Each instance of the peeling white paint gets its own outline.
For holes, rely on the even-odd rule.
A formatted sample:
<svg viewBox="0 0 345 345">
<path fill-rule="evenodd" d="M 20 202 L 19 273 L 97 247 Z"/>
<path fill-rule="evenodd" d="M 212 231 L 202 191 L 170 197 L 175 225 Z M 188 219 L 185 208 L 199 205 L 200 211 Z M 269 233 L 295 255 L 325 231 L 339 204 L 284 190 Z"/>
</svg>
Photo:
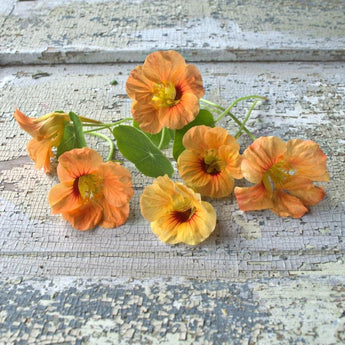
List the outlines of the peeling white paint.
<svg viewBox="0 0 345 345">
<path fill-rule="evenodd" d="M 344 292 L 337 292 L 336 281 L 326 280 L 321 282 L 312 280 L 292 280 L 280 285 L 275 285 L 276 281 L 271 284 L 254 284 L 254 290 L 257 294 L 261 308 L 270 312 L 269 325 L 265 329 L 261 329 L 258 338 L 258 344 L 263 344 L 280 345 L 291 344 L 291 339 L 294 339 L 294 343 L 303 343 L 324 345 L 339 344 L 339 329 L 345 322 L 340 319 L 345 303 Z M 343 285 L 340 281 L 338 285 L 340 289 Z"/>
<path fill-rule="evenodd" d="M 237 224 L 241 227 L 240 236 L 243 237 L 248 240 L 260 238 L 262 236 L 261 231 L 261 229 L 258 223 L 253 220 L 246 220 L 244 217 L 243 212 L 239 211 L 233 213 L 233 217 L 236 223 Z"/>
</svg>

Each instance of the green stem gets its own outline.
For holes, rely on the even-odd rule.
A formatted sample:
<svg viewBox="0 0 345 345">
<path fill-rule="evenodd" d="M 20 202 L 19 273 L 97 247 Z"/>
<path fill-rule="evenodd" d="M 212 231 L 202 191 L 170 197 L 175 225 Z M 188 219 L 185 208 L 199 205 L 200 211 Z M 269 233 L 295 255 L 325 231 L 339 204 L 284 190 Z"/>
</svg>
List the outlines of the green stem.
<svg viewBox="0 0 345 345">
<path fill-rule="evenodd" d="M 102 138 L 107 141 L 110 145 L 110 150 L 108 155 L 106 161 L 110 161 L 113 156 L 114 152 L 115 145 L 114 144 L 112 140 L 107 136 L 103 134 L 96 132 L 89 131 L 85 131 L 84 133 L 95 136 Z"/>
<path fill-rule="evenodd" d="M 225 115 L 227 115 L 234 106 L 238 103 L 244 100 L 250 99 L 254 98 L 263 100 L 267 100 L 267 98 L 262 96 L 253 95 L 249 95 L 249 96 L 242 97 L 234 101 L 229 107 L 225 109 L 221 115 L 214 121 L 217 122 L 222 119 Z"/>
<path fill-rule="evenodd" d="M 133 118 L 127 118 L 111 123 L 94 123 L 96 124 L 89 123 L 83 123 L 83 126 L 94 127 L 94 126 L 98 126 L 102 129 L 112 127 L 120 124 L 127 121 L 133 121 Z M 96 130 L 98 130 L 97 128 Z"/>
<path fill-rule="evenodd" d="M 164 138 L 166 134 L 166 129 L 164 126 L 162 129 L 162 132 L 160 140 L 158 147 L 158 149 L 162 149 L 160 148 L 162 147 L 164 142 Z"/>
<path fill-rule="evenodd" d="M 256 137 L 244 126 L 242 130 L 254 141 L 256 140 Z M 233 119 L 235 123 L 239 125 L 240 127 L 242 126 L 242 122 L 239 120 L 238 120 L 236 116 L 229 112 L 228 115 Z"/>
<path fill-rule="evenodd" d="M 241 121 L 237 119 L 237 117 L 230 112 L 231 108 L 235 105 L 241 100 L 246 99 L 250 97 L 252 98 L 254 97 L 267 100 L 267 98 L 260 96 L 248 96 L 237 100 L 233 103 L 226 109 L 222 107 L 217 104 L 210 101 L 204 99 L 200 99 L 200 101 L 204 103 L 212 106 L 222 111 L 222 114 L 214 121 L 216 122 L 220 120 L 222 118 L 227 114 L 229 115 L 236 124 L 240 126 L 242 132 L 242 129 L 253 141 L 257 138 L 243 125 L 242 127 L 242 123 Z"/>
<path fill-rule="evenodd" d="M 200 100 L 202 103 L 210 105 L 214 107 L 215 108 L 219 109 L 220 111 L 224 111 L 225 109 L 217 104 L 202 98 Z"/>
<path fill-rule="evenodd" d="M 104 127 L 93 128 L 93 129 L 82 131 L 86 134 L 89 134 L 94 132 L 108 128 L 110 127 L 105 126 L 107 127 L 102 126 Z"/>
<path fill-rule="evenodd" d="M 215 113 L 219 115 L 222 111 L 221 110 L 216 108 L 212 108 L 206 105 L 203 105 L 202 108 L 203 109 L 207 110 L 212 113 Z"/>
<path fill-rule="evenodd" d="M 239 129 L 235 136 L 236 139 L 240 137 L 245 127 L 245 125 L 249 118 L 251 114 L 251 113 L 258 102 L 259 101 L 254 101 L 246 116 Z M 254 137 L 251 139 L 255 140 L 256 139 L 255 136 L 251 135 Z"/>
</svg>

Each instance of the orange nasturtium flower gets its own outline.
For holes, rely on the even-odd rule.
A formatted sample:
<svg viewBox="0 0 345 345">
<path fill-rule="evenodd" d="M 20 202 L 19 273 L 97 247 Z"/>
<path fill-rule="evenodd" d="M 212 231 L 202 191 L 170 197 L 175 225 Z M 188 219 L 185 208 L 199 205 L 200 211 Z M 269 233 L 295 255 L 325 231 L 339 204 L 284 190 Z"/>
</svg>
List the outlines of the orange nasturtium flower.
<svg viewBox="0 0 345 345">
<path fill-rule="evenodd" d="M 240 147 L 235 138 L 230 135 L 224 128 L 218 127 L 212 128 L 202 125 L 193 127 L 187 131 L 183 138 L 183 144 L 185 149 L 178 158 L 177 165 L 179 173 L 184 182 L 194 190 L 204 196 L 209 196 L 213 198 L 219 198 L 227 196 L 233 191 L 234 185 L 234 178 L 238 179 L 242 179 L 241 164 L 241 157 L 239 153 Z"/>
<path fill-rule="evenodd" d="M 286 143 L 276 137 L 262 137 L 256 140 L 245 150 L 241 167 L 245 178 L 256 185 L 251 187 L 245 188 L 235 187 L 235 193 L 240 209 L 244 211 L 268 209 L 282 217 L 290 216 L 294 218 L 301 218 L 308 210 L 308 206 L 314 205 L 323 199 L 325 194 L 323 188 L 314 185 L 312 181 L 329 181 L 329 176 L 327 172 L 326 162 L 327 158 L 318 145 L 314 141 L 298 139 L 290 140 Z"/>
<path fill-rule="evenodd" d="M 31 135 L 33 138 L 28 142 L 27 149 L 30 157 L 35 163 L 37 169 L 44 169 L 45 172 L 49 172 L 50 168 L 50 158 L 54 156 L 52 151 L 52 147 L 58 147 L 63 136 L 65 122 L 70 120 L 68 113 L 50 113 L 38 118 L 30 118 L 16 108 L 13 116 L 14 116 L 21 128 Z"/>
<path fill-rule="evenodd" d="M 39 118 L 30 118 L 16 108 L 13 115 L 20 127 L 33 137 L 28 143 L 27 148 L 30 157 L 35 163 L 37 169 L 42 169 L 43 167 L 45 172 L 50 172 L 50 158 L 54 156 L 52 151 L 52 147 L 58 147 L 60 144 L 64 134 L 65 121 L 70 121 L 69 113 L 65 113 L 55 112 L 49 113 Z M 79 117 L 83 122 L 99 123 L 99 121 L 83 117 Z"/>
<path fill-rule="evenodd" d="M 130 74 L 126 84 L 126 90 L 129 96 L 133 100 L 131 109 L 133 117 L 140 125 L 141 129 L 152 134 L 160 132 L 163 127 L 174 129 L 180 129 L 190 122 L 195 119 L 199 111 L 199 99 L 204 95 L 204 91 L 201 74 L 195 65 L 187 65 L 183 57 L 175 51 L 169 51 L 158 51 L 148 55 L 143 65 L 137 66 Z"/>
<path fill-rule="evenodd" d="M 85 147 L 81 149 L 75 149 L 66 152 L 59 157 L 59 164 L 57 168 L 57 173 L 61 183 L 53 187 L 50 191 L 48 197 L 53 214 L 61 213 L 64 219 L 70 222 L 75 229 L 82 230 L 89 230 L 99 225 L 105 228 L 112 228 L 122 225 L 127 220 L 129 213 L 129 201 L 133 195 L 132 183 L 130 173 L 128 170 L 117 163 L 109 162 L 104 163 L 101 156 L 95 151 L 89 148 Z"/>
<path fill-rule="evenodd" d="M 206 202 L 201 201 L 200 194 L 195 193 L 189 188 L 180 183 L 171 181 L 166 174 L 164 177 L 158 177 L 153 184 L 145 188 L 140 200 L 141 211 L 143 216 L 150 222 L 153 232 L 158 236 L 161 241 L 171 244 L 184 243 L 191 245 L 196 245 L 208 238 L 215 228 L 216 224 L 216 213 L 212 205 Z"/>
</svg>

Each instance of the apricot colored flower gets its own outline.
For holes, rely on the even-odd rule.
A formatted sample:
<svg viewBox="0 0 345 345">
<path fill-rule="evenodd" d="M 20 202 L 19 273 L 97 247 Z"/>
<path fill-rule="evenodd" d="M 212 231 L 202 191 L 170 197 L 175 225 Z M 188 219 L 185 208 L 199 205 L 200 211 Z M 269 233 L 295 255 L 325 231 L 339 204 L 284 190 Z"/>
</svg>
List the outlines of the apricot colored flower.
<svg viewBox="0 0 345 345">
<path fill-rule="evenodd" d="M 181 177 L 186 184 L 194 190 L 204 196 L 209 196 L 215 198 L 219 198 L 227 196 L 233 191 L 234 185 L 234 178 L 238 179 L 242 178 L 242 173 L 240 168 L 241 162 L 241 157 L 239 153 L 240 147 L 235 138 L 230 135 L 224 128 L 218 127 L 213 128 L 202 125 L 193 127 L 187 131 L 183 138 L 183 144 L 185 149 L 178 158 L 177 163 L 178 170 Z"/>
<path fill-rule="evenodd" d="M 196 245 L 208 238 L 215 228 L 216 224 L 216 213 L 211 204 L 201 201 L 200 195 L 196 193 L 191 189 L 178 182 L 174 182 L 166 176 L 156 178 L 153 184 L 145 188 L 140 200 L 141 211 L 143 216 L 150 222 L 153 232 L 158 236 L 161 241 L 171 244 L 174 244 L 182 242 L 191 245 Z"/>
<path fill-rule="evenodd" d="M 50 171 L 50 158 L 54 156 L 52 151 L 52 147 L 58 147 L 63 136 L 65 122 L 70 120 L 69 115 L 65 113 L 50 113 L 38 118 L 30 118 L 16 108 L 13 116 L 14 116 L 21 128 L 31 135 L 33 138 L 28 142 L 27 149 L 30 157 L 35 163 L 37 169 L 42 169 L 43 167 L 45 172 Z"/>
<path fill-rule="evenodd" d="M 73 227 L 79 230 L 89 230 L 99 225 L 105 228 L 113 228 L 122 225 L 127 220 L 129 213 L 129 201 L 133 195 L 132 183 L 130 173 L 128 170 L 117 163 L 109 162 L 104 163 L 101 156 L 95 151 L 89 148 L 85 147 L 81 149 L 75 149 L 66 152 L 59 157 L 59 164 L 57 168 L 57 172 L 60 182 L 50 190 L 48 197 L 53 214 L 61 213 L 64 219 L 70 222 Z"/>
<path fill-rule="evenodd" d="M 126 90 L 129 96 L 133 100 L 131 109 L 133 117 L 140 125 L 141 129 L 152 134 L 160 132 L 163 127 L 174 129 L 180 129 L 193 120 L 199 112 L 199 99 L 204 95 L 204 91 L 201 74 L 197 68 L 193 65 L 187 65 L 183 57 L 175 51 L 158 51 L 148 55 L 143 65 L 137 66 L 130 74 L 126 84 Z"/>
<path fill-rule="evenodd" d="M 329 181 L 329 176 L 327 172 L 326 162 L 327 158 L 318 145 L 314 142 L 310 140 L 295 139 L 291 140 L 286 143 L 276 137 L 262 137 L 256 140 L 245 150 L 241 167 L 245 178 L 256 185 L 251 187 L 245 188 L 235 187 L 235 193 L 240 209 L 244 211 L 268 209 L 282 217 L 290 216 L 294 218 L 300 218 L 308 211 L 308 207 L 316 204 L 324 198 L 325 193 L 322 187 L 315 186 L 312 181 Z"/>
</svg>

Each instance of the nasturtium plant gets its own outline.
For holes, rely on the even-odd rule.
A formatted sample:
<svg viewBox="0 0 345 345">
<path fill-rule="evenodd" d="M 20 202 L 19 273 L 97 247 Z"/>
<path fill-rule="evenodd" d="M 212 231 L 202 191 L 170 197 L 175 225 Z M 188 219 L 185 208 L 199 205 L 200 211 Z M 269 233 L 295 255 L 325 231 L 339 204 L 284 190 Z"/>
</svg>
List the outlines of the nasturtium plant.
<svg viewBox="0 0 345 345">
<path fill-rule="evenodd" d="M 301 218 L 314 205 L 321 201 L 325 195 L 324 189 L 313 183 L 330 181 L 326 163 L 327 158 L 317 143 L 310 140 L 295 139 L 285 142 L 273 136 L 257 138 L 245 125 L 259 100 L 266 101 L 267 97 L 255 95 L 240 97 L 225 108 L 203 98 L 205 93 L 202 76 L 197 67 L 186 62 L 180 53 L 171 50 L 153 52 L 145 59 L 144 63 L 131 71 L 126 83 L 126 92 L 132 100 L 131 111 L 133 117 L 124 117 L 115 122 L 109 123 L 57 110 L 37 118 L 27 116 L 16 108 L 13 115 L 19 126 L 32 137 L 27 146 L 28 153 L 35 163 L 37 169 L 52 173 L 51 160 L 54 156 L 55 148 L 59 163 L 57 174 L 61 182 L 50 191 L 48 199 L 54 214 L 60 213 L 76 229 L 87 230 L 99 225 L 105 228 L 121 226 L 127 219 L 130 211 L 129 202 L 133 195 L 131 172 L 113 159 L 115 144 L 125 158 L 132 162 L 141 173 L 157 179 L 143 191 L 140 201 L 142 214 L 151 224 L 152 230 L 163 242 L 175 244 L 180 242 L 195 245 L 206 239 L 214 231 L 216 224 L 216 211 L 210 203 L 202 201 L 201 197 L 218 198 L 228 197 L 233 190 L 240 210 L 245 211 L 269 209 L 282 217 Z M 110 149 L 106 159 L 87 145 L 84 134 L 96 136 L 108 142 Z M 237 103 L 255 99 L 243 120 L 239 120 L 232 112 Z M 183 183 L 170 180 L 174 172 L 173 164 L 161 151 L 168 148 L 173 140 L 172 153 L 178 172 Z M 226 115 L 238 126 L 237 133 L 232 137 L 224 127 L 216 126 Z M 242 154 L 237 139 L 245 134 L 254 141 Z M 243 177 L 256 184 L 248 187 L 235 186 L 235 180 Z M 118 81 L 114 80 L 109 84 L 116 85 Z M 112 135 L 106 135 L 105 131 L 110 131 Z M 123 125 L 126 121 L 133 125 Z"/>
</svg>

